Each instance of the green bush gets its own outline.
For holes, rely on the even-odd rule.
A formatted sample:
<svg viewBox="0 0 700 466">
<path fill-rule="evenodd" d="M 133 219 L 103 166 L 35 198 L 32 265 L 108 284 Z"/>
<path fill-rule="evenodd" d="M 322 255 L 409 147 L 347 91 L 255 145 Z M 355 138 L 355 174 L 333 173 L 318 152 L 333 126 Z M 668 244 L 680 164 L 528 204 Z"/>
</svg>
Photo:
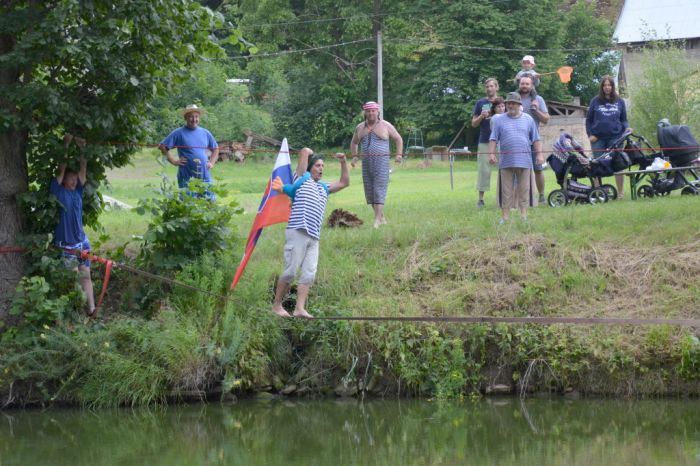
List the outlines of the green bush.
<svg viewBox="0 0 700 466">
<path fill-rule="evenodd" d="M 27 265 L 26 273 L 17 286 L 10 309 L 10 314 L 19 317 L 19 325 L 11 328 L 2 336 L 5 340 L 19 336 L 32 336 L 45 326 L 52 326 L 57 322 L 66 320 L 70 321 L 82 314 L 81 309 L 85 303 L 85 297 L 78 282 L 79 275 L 71 268 L 66 266 L 59 250 L 51 246 L 48 235 L 29 235 L 21 239 L 21 243 L 27 251 Z"/>
<path fill-rule="evenodd" d="M 677 370 L 680 376 L 688 380 L 692 380 L 700 378 L 700 339 L 695 335 L 687 335 L 681 338 L 679 350 L 680 362 Z"/>
<path fill-rule="evenodd" d="M 10 311 L 11 315 L 21 315 L 23 318 L 23 325 L 39 328 L 43 325 L 51 324 L 58 320 L 62 320 L 64 311 L 67 307 L 69 300 L 69 296 L 60 296 L 54 299 L 51 295 L 51 288 L 44 278 L 40 276 L 22 277 L 15 294 Z"/>
<path fill-rule="evenodd" d="M 234 215 L 242 214 L 242 210 L 235 200 L 225 204 L 208 200 L 203 197 L 207 190 L 222 198 L 228 193 L 222 185 L 208 186 L 198 179 L 192 179 L 186 191 L 196 195 L 187 195 L 184 190 L 177 189 L 164 175 L 163 180 L 157 192 L 158 197 L 140 201 L 136 211 L 140 214 L 150 213 L 152 217 L 145 234 L 140 256 L 141 261 L 147 266 L 162 270 L 180 269 L 183 265 L 207 252 L 214 252 L 226 250 L 232 245 L 235 236 L 229 225 Z"/>
</svg>

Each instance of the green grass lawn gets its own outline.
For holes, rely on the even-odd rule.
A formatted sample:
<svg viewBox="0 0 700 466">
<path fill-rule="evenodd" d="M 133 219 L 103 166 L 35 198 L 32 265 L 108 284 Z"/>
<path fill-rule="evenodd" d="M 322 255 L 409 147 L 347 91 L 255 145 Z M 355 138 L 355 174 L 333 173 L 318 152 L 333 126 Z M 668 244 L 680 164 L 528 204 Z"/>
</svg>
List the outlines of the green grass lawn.
<svg viewBox="0 0 700 466">
<path fill-rule="evenodd" d="M 319 270 L 309 308 L 347 310 L 356 314 L 469 314 L 683 316 L 696 315 L 700 302 L 696 278 L 700 267 L 698 240 L 700 199 L 675 193 L 667 197 L 634 201 L 627 198 L 602 205 L 573 205 L 558 209 L 542 206 L 532 210 L 527 224 L 520 222 L 516 213 L 509 224 L 497 225 L 500 217 L 493 190 L 486 195 L 486 208 L 476 209 L 476 161 L 459 159 L 454 165 L 454 190 L 450 185 L 449 164 L 435 161 L 429 169 L 416 168 L 418 158 L 393 168 L 386 208 L 389 224 L 379 229 L 372 228 L 372 211 L 364 202 L 360 168 L 351 171 L 351 187 L 330 197 L 326 215 L 337 207 L 353 211 L 366 222 L 362 227 L 348 230 L 323 229 Z M 249 161 L 244 164 L 221 162 L 212 170 L 217 182 L 228 184 L 232 197 L 244 207 L 245 214 L 236 218 L 235 225 L 241 239 L 231 253 L 230 274 L 235 270 L 240 255 L 273 162 Z M 272 283 L 282 267 L 283 224 L 266 229 L 235 293 L 242 306 L 267 307 Z M 111 196 L 135 206 L 141 198 L 153 195 L 151 186 L 159 184 L 161 169 L 174 181 L 176 167 L 159 165 L 156 150 L 138 154 L 132 166 L 110 172 Z M 105 212 L 101 219 L 111 238 L 103 247 L 103 253 L 144 232 L 148 219 L 130 211 Z M 323 179 L 333 180 L 339 177 L 339 165 L 330 159 Z M 553 173 L 547 170 L 547 192 L 557 188 Z"/>
</svg>

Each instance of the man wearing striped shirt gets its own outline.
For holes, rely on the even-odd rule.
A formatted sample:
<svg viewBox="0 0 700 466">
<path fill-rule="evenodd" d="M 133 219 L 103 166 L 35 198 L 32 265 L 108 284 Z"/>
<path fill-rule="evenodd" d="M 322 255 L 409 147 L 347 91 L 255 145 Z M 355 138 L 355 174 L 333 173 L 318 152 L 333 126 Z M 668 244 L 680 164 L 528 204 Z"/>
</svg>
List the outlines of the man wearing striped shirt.
<svg viewBox="0 0 700 466">
<path fill-rule="evenodd" d="M 273 181 L 272 188 L 278 192 L 287 194 L 292 200 L 292 209 L 285 235 L 286 240 L 284 249 L 285 265 L 284 270 L 278 281 L 272 311 L 281 317 L 291 317 L 282 306 L 282 302 L 289 290 L 292 282 L 299 271 L 299 280 L 297 288 L 297 301 L 293 317 L 313 318 L 306 310 L 305 305 L 310 288 L 314 281 L 318 262 L 320 232 L 328 196 L 349 186 L 349 173 L 345 154 L 339 153 L 334 156 L 341 164 L 340 180 L 329 184 L 321 181 L 324 170 L 324 159 L 320 156 L 314 156 L 312 149 L 304 148 L 299 152 L 299 162 L 293 184 L 283 185 L 279 177 Z"/>
<path fill-rule="evenodd" d="M 535 164 L 543 164 L 543 160 L 541 139 L 536 122 L 530 115 L 522 111 L 521 96 L 516 92 L 510 92 L 505 99 L 507 113 L 493 119 L 489 145 L 489 160 L 491 164 L 496 164 L 496 147 L 500 143 L 498 200 L 502 211 L 501 225 L 509 220 L 510 208 L 518 208 L 522 219 L 527 221 L 528 206 L 533 206 L 537 204 L 533 182 L 533 160 L 531 154 L 531 146 L 535 148 Z"/>
</svg>

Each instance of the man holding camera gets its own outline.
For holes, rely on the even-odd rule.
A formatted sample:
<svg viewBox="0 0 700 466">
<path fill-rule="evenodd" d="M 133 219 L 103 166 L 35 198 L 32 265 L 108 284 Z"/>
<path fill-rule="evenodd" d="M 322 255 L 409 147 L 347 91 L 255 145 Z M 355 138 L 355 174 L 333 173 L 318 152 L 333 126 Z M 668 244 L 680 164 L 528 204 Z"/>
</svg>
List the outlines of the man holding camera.
<svg viewBox="0 0 700 466">
<path fill-rule="evenodd" d="M 538 124 L 547 124 L 550 118 L 545 101 L 541 96 L 536 94 L 532 76 L 524 74 L 520 79 L 518 92 L 521 98 L 523 112 L 529 114 Z M 544 164 L 537 164 L 535 158 L 535 151 L 533 147 L 532 154 L 532 158 L 536 184 L 539 195 L 539 203 L 545 203 L 545 184 L 543 171 L 544 169 Z"/>
</svg>

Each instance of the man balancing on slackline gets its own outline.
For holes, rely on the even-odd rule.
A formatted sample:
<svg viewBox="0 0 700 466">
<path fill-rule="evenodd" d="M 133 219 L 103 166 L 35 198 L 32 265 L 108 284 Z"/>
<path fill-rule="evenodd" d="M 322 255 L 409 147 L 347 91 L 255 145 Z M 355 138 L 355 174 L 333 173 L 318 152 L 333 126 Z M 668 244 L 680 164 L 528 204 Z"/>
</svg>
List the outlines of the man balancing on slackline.
<svg viewBox="0 0 700 466">
<path fill-rule="evenodd" d="M 299 270 L 300 274 L 298 283 L 296 307 L 293 315 L 296 317 L 313 318 L 304 308 L 309 290 L 315 279 L 319 252 L 320 231 L 329 194 L 337 192 L 348 186 L 350 181 L 345 153 L 336 153 L 334 157 L 340 161 L 341 169 L 340 179 L 329 184 L 321 181 L 324 170 L 324 158 L 320 155 L 313 155 L 312 149 L 304 148 L 299 153 L 299 160 L 294 183 L 284 185 L 278 176 L 272 183 L 272 190 L 286 194 L 292 199 L 292 209 L 285 235 L 286 239 L 284 250 L 285 265 L 284 270 L 278 281 L 272 311 L 282 317 L 291 317 L 282 306 L 282 302 Z"/>
</svg>

